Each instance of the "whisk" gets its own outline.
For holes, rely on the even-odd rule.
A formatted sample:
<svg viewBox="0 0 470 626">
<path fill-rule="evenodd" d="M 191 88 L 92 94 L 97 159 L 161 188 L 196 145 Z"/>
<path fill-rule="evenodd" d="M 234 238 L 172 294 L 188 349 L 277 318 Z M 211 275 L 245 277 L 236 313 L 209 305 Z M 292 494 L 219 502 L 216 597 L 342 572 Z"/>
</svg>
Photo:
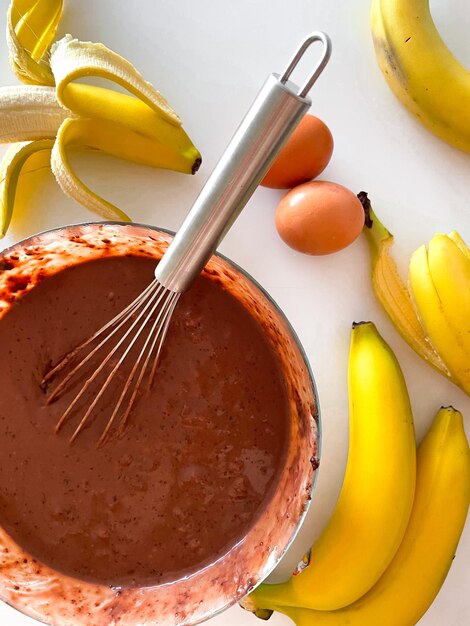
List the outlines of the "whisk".
<svg viewBox="0 0 470 626">
<path fill-rule="evenodd" d="M 104 443 L 114 425 L 125 425 L 148 371 L 147 388 L 152 385 L 172 316 L 181 294 L 189 288 L 246 204 L 277 154 L 310 106 L 311 102 L 307 95 L 328 62 L 331 52 L 331 43 L 327 35 L 321 32 L 314 32 L 303 41 L 282 75 L 271 74 L 265 83 L 155 270 L 155 278 L 139 296 L 91 337 L 68 353 L 43 379 L 42 384 L 46 389 L 59 375 L 63 377 L 46 397 L 50 404 L 79 379 L 79 372 L 83 373 L 85 366 L 93 367 L 93 373 L 87 378 L 74 398 L 60 417 L 56 425 L 57 432 L 77 410 L 84 395 L 89 390 L 94 391 L 93 400 L 82 416 L 70 439 L 72 443 L 84 429 L 103 395 L 110 386 L 126 360 L 137 349 L 137 356 L 115 404 L 98 443 Z M 313 71 L 301 89 L 288 79 L 307 50 L 315 42 L 322 42 L 322 53 Z M 110 349 L 105 357 L 95 365 L 94 361 L 106 346 Z"/>
</svg>

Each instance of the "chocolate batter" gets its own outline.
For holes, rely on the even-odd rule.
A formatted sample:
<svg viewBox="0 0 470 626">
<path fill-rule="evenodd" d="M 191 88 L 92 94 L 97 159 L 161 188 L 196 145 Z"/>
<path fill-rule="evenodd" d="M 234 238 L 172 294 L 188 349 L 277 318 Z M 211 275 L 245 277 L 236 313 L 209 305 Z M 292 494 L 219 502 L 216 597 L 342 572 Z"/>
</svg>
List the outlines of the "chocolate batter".
<svg viewBox="0 0 470 626">
<path fill-rule="evenodd" d="M 123 437 L 114 436 L 100 449 L 95 446 L 110 411 L 104 405 L 73 446 L 67 442 L 81 415 L 74 415 L 59 434 L 54 433 L 55 422 L 76 392 L 76 387 L 47 407 L 40 381 L 49 367 L 118 312 L 152 280 L 155 260 L 139 257 L 114 257 L 81 263 L 47 279 L 17 301 L 0 323 L 0 524 L 30 555 L 66 574 L 115 586 L 148 585 L 174 579 L 214 560 L 242 537 L 275 487 L 288 436 L 288 407 L 277 358 L 257 323 L 236 299 L 210 277 L 201 277 L 178 303 L 163 352 L 161 363 L 152 389 L 138 399 Z M 116 386 L 104 401 L 116 401 Z"/>
</svg>

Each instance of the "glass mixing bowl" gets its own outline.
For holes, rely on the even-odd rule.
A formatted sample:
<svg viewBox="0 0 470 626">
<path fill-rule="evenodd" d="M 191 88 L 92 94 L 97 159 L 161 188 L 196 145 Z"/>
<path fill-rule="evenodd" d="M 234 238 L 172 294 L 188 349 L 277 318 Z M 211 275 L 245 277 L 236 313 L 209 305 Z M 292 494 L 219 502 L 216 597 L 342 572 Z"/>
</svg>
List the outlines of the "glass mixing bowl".
<svg viewBox="0 0 470 626">
<path fill-rule="evenodd" d="M 298 338 L 280 309 L 265 291 L 242 269 L 218 253 L 212 257 L 204 271 L 236 297 L 259 323 L 277 355 L 282 369 L 290 407 L 290 433 L 285 458 L 273 496 L 263 505 L 246 534 L 213 562 L 188 576 L 156 586 L 124 588 L 95 584 L 68 577 L 33 559 L 0 528 L 0 598 L 23 613 L 52 626 L 179 626 L 196 624 L 233 605 L 264 579 L 275 567 L 295 536 L 308 508 L 319 461 L 320 431 L 317 395 L 312 374 Z M 22 241 L 0 254 L 0 319 L 17 299 L 43 279 L 79 262 L 111 255 L 140 255 L 160 258 L 173 235 L 165 230 L 143 225 L 108 222 L 69 226 L 45 232 Z"/>
</svg>

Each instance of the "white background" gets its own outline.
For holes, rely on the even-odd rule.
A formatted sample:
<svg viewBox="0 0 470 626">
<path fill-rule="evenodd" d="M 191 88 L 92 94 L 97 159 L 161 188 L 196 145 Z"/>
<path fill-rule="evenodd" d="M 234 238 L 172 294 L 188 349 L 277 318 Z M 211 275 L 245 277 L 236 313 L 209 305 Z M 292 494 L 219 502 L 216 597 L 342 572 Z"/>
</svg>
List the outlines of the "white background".
<svg viewBox="0 0 470 626">
<path fill-rule="evenodd" d="M 84 178 L 97 192 L 117 204 L 135 219 L 176 230 L 268 72 L 281 71 L 300 40 L 311 30 L 322 29 L 331 35 L 335 49 L 330 65 L 314 89 L 312 110 L 330 126 L 335 139 L 335 155 L 321 178 L 342 183 L 356 192 L 367 189 L 377 212 L 396 237 L 395 255 L 404 274 L 412 251 L 437 233 L 457 229 L 470 242 L 469 156 L 446 145 L 422 128 L 399 104 L 389 90 L 375 62 L 369 27 L 369 0 L 288 0 L 177 0 L 68 0 L 59 35 L 69 32 L 79 39 L 101 41 L 129 59 L 168 99 L 184 120 L 185 128 L 203 154 L 204 165 L 196 177 L 148 169 L 101 157 L 74 160 Z M 353 320 L 372 319 L 397 354 L 408 382 L 419 440 L 439 407 L 451 403 L 464 412 L 470 435 L 470 399 L 428 367 L 402 341 L 374 299 L 370 286 L 368 249 L 362 237 L 344 252 L 325 258 L 310 258 L 293 252 L 280 241 L 274 227 L 274 211 L 282 192 L 259 189 L 219 249 L 259 280 L 283 308 L 302 340 L 315 373 L 320 397 L 324 433 L 321 469 L 310 512 L 299 536 L 272 579 L 285 578 L 329 518 L 341 485 L 347 454 L 348 415 L 346 378 L 350 325 Z M 89 212 L 62 196 L 51 175 L 33 196 L 26 215 L 14 219 L 5 244 L 52 226 L 95 219 Z M 470 623 L 469 522 L 445 586 L 419 626 L 461 626 Z M 464 0 L 437 0 L 431 3 L 437 24 L 454 53 L 470 68 L 470 4 Z M 236 606 L 211 621 L 212 626 L 255 626 L 256 619 Z M 0 625 L 33 626 L 33 621 L 0 604 Z M 16 83 L 8 65 L 5 40 L 0 41 L 0 85 Z M 0 29 L 4 33 L 6 0 L 1 0 Z M 276 614 L 271 620 L 272 626 L 288 624 L 288 619 Z"/>
</svg>

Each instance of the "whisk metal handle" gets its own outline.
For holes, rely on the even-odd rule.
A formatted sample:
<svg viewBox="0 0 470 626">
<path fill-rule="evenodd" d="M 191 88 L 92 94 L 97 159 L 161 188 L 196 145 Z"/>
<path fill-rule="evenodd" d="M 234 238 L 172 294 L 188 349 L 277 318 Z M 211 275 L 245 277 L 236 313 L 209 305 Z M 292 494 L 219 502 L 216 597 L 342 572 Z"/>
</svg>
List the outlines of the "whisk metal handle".
<svg viewBox="0 0 470 626">
<path fill-rule="evenodd" d="M 327 63 L 331 53 L 331 43 L 327 35 L 321 32 L 313 32 L 301 45 L 283 75 L 271 74 L 268 78 L 199 195 L 175 237 L 156 269 L 155 276 L 161 284 L 171 291 L 181 292 L 186 290 L 203 268 L 254 192 L 276 156 L 312 103 L 307 94 Z M 303 87 L 299 88 L 288 79 L 310 44 L 318 41 L 323 45 L 322 55 L 312 74 Z"/>
</svg>

